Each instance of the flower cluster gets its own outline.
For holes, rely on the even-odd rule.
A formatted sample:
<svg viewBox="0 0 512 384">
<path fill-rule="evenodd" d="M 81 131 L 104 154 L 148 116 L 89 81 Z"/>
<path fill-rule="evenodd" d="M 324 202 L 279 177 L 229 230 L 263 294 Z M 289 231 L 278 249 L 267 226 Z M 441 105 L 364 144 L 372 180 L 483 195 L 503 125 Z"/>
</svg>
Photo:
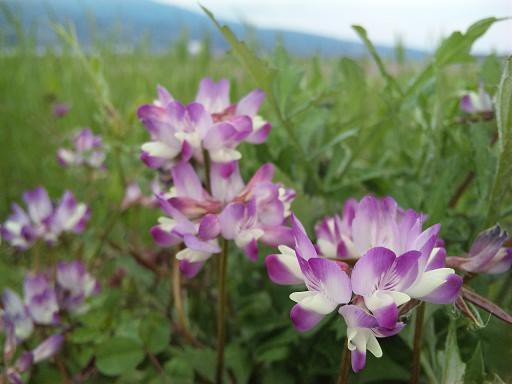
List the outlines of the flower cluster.
<svg viewBox="0 0 512 384">
<path fill-rule="evenodd" d="M 60 165 L 65 167 L 74 166 L 86 166 L 92 168 L 104 168 L 105 162 L 106 154 L 102 139 L 99 135 L 94 135 L 90 128 L 84 128 L 74 133 L 72 139 L 73 149 L 63 148 L 59 148 L 57 152 L 57 159 Z"/>
<path fill-rule="evenodd" d="M 399 332 L 405 325 L 399 321 L 399 307 L 413 299 L 442 304 L 452 303 L 456 299 L 463 280 L 450 268 L 445 268 L 446 252 L 442 241 L 438 236 L 440 225 L 435 225 L 425 230 L 422 229 L 425 216 L 410 209 L 403 211 L 391 197 L 381 199 L 366 195 L 360 202 L 353 200 L 346 201 L 342 215 L 325 219 L 316 226 L 318 241 L 317 248 L 312 244 L 300 222 L 292 216 L 294 247 L 280 246 L 281 253 L 267 256 L 266 263 L 269 276 L 277 284 L 305 284 L 306 290 L 290 294 L 290 298 L 296 302 L 291 311 L 292 322 L 299 331 L 310 330 L 326 315 L 338 309 L 347 324 L 348 347 L 352 353 L 352 367 L 355 372 L 365 367 L 366 349 L 379 358 L 382 354 L 377 338 L 390 336 Z M 349 261 L 356 261 L 352 269 L 349 265 Z"/>
<path fill-rule="evenodd" d="M 262 143 L 268 136 L 271 126 L 257 114 L 265 94 L 259 90 L 253 91 L 236 103 L 231 105 L 229 97 L 229 81 L 221 80 L 217 83 L 207 78 L 201 81 L 195 102 L 186 106 L 177 101 L 163 87 L 158 87 L 158 99 L 152 104 L 139 107 L 138 116 L 151 134 L 151 141 L 143 144 L 141 158 L 149 167 L 171 171 L 173 186 L 169 192 L 156 195 L 161 207 L 168 217 L 159 218 L 159 224 L 150 229 L 155 241 L 161 246 L 184 244 L 176 256 L 180 263 L 180 269 L 188 277 L 194 276 L 212 255 L 220 252 L 219 237 L 232 241 L 252 260 L 258 259 L 258 241 L 274 246 L 281 244 L 291 245 L 293 241 L 290 228 L 284 224 L 290 213 L 290 205 L 295 196 L 294 191 L 272 181 L 274 170 L 273 164 L 266 164 L 259 168 L 246 185 L 242 179 L 238 162 L 242 155 L 236 148 L 242 141 L 250 143 Z M 205 164 L 202 174 L 207 173 L 204 183 L 195 170 L 201 164 Z"/>
<path fill-rule="evenodd" d="M 243 141 L 257 144 L 265 141 L 272 126 L 257 114 L 265 94 L 260 90 L 254 90 L 235 104 L 231 104 L 229 95 L 230 87 L 229 82 L 223 79 L 216 83 L 207 77 L 201 81 L 195 101 L 187 105 L 175 100 L 167 90 L 160 86 L 158 88 L 158 98 L 154 103 L 141 106 L 138 111 L 139 118 L 146 127 L 150 134 L 152 140 L 142 145 L 141 159 L 151 168 L 168 168 L 180 160 L 187 161 L 193 158 L 200 162 L 203 162 L 203 150 L 207 150 L 212 161 L 220 163 L 227 163 L 241 158 L 241 154 L 235 148 Z"/>
<path fill-rule="evenodd" d="M 34 332 L 35 327 L 40 326 L 53 327 L 56 333 L 44 341 L 32 351 L 25 351 L 11 368 L 7 369 L 9 380 L 13 383 L 21 383 L 20 374 L 29 369 L 31 365 L 50 357 L 58 351 L 64 339 L 62 335 L 63 329 L 60 319 L 63 312 L 79 314 L 87 310 L 86 298 L 98 293 L 100 288 L 98 283 L 86 270 L 84 265 L 79 261 L 62 262 L 57 263 L 56 272 L 56 283 L 51 282 L 45 273 L 30 273 L 25 276 L 23 287 L 24 291 L 23 299 L 15 292 L 7 288 L 3 290 L 2 301 L 3 310 L 0 314 L 1 322 L 6 335 L 5 358 L 6 362 L 11 359 L 18 345 L 29 338 Z"/>
<path fill-rule="evenodd" d="M 50 243 L 55 243 L 60 235 L 67 232 L 80 233 L 85 229 L 85 226 L 90 216 L 90 212 L 87 206 L 83 203 L 78 203 L 73 195 L 70 191 L 66 191 L 57 204 L 53 204 L 46 190 L 42 186 L 35 189 L 24 193 L 23 198 L 27 207 L 27 212 L 16 203 L 12 204 L 12 213 L 7 219 L 0 229 L 3 239 L 7 240 L 11 245 L 19 250 L 25 250 L 35 243 L 39 239 L 43 239 Z"/>
</svg>

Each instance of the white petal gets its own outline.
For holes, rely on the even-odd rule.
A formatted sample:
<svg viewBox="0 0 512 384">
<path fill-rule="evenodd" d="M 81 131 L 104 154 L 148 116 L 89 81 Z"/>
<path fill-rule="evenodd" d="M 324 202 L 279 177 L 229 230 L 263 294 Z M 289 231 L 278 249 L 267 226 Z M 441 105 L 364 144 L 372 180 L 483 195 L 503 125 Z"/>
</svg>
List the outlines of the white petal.
<svg viewBox="0 0 512 384">
<path fill-rule="evenodd" d="M 156 141 L 154 142 L 150 142 L 144 143 L 141 147 L 143 151 L 148 153 L 150 156 L 155 157 L 167 159 L 173 159 L 179 152 L 181 148 L 173 148 L 162 142 Z"/>
<path fill-rule="evenodd" d="M 367 342 L 366 347 L 375 357 L 379 358 L 383 355 L 382 350 L 375 336 L 372 332 L 368 332 L 367 338 Z"/>
<path fill-rule="evenodd" d="M 454 270 L 450 268 L 441 268 L 429 271 L 422 274 L 416 283 L 405 291 L 407 294 L 414 298 L 420 298 L 425 296 L 432 292 L 435 289 L 445 282 L 448 276 L 454 273 Z"/>
<path fill-rule="evenodd" d="M 213 151 L 208 152 L 210 153 L 211 160 L 220 163 L 224 163 L 237 160 L 240 160 L 242 156 L 241 153 L 234 149 L 228 148 L 224 148 Z"/>
</svg>

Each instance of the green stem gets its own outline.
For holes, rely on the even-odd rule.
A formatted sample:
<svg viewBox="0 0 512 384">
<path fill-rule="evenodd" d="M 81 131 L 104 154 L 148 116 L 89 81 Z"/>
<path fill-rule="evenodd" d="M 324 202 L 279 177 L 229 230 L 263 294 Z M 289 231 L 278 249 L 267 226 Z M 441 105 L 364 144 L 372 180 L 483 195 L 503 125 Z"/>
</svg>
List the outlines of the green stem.
<svg viewBox="0 0 512 384">
<path fill-rule="evenodd" d="M 222 249 L 219 260 L 218 283 L 218 314 L 217 331 L 218 335 L 217 344 L 216 384 L 223 384 L 224 362 L 225 327 L 225 318 L 227 297 L 226 296 L 226 272 L 227 266 L 228 242 L 226 239 L 222 239 Z"/>
<path fill-rule="evenodd" d="M 343 350 L 341 360 L 340 367 L 337 384 L 347 384 L 348 382 L 350 370 L 351 360 L 350 352 L 348 348 L 348 339 L 346 339 Z"/>
<path fill-rule="evenodd" d="M 203 149 L 203 154 L 205 173 L 205 182 L 207 191 L 211 194 L 211 185 L 210 176 L 211 160 L 209 154 L 207 150 Z"/>
<path fill-rule="evenodd" d="M 415 329 L 413 345 L 413 358 L 411 371 L 411 375 L 410 384 L 419 384 L 421 366 L 420 362 L 421 354 L 422 335 L 424 315 L 425 311 L 425 304 L 421 303 L 418 307 L 416 311 Z"/>
</svg>

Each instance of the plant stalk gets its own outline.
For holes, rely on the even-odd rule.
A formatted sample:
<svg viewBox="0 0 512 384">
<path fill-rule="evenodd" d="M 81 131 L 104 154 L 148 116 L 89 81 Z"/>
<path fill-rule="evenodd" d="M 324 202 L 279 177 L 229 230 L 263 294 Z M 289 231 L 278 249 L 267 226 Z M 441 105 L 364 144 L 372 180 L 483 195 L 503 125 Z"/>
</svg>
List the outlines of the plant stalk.
<svg viewBox="0 0 512 384">
<path fill-rule="evenodd" d="M 179 269 L 179 260 L 174 257 L 173 256 L 172 278 L 172 286 L 173 298 L 176 311 L 178 318 L 179 327 L 181 332 L 187 341 L 191 344 L 197 347 L 201 347 L 201 343 L 194 337 L 190 331 L 186 317 L 182 299 L 181 282 L 181 273 Z"/>
<path fill-rule="evenodd" d="M 225 335 L 226 328 L 225 325 L 226 318 L 225 320 L 227 298 L 226 291 L 226 274 L 227 266 L 228 242 L 226 239 L 222 239 L 222 249 L 219 260 L 218 281 L 218 313 L 217 332 L 218 336 L 217 343 L 217 355 L 216 378 L 216 384 L 223 384 L 224 364 L 224 357 Z"/>
<path fill-rule="evenodd" d="M 413 345 L 413 358 L 412 363 L 410 384 L 418 384 L 420 379 L 421 364 L 420 360 L 421 354 L 423 324 L 424 318 L 425 308 L 425 304 L 421 303 L 418 307 L 416 311 L 415 329 Z"/>
<path fill-rule="evenodd" d="M 351 356 L 350 352 L 348 348 L 348 339 L 346 339 L 343 350 L 341 358 L 341 360 L 337 384 L 347 384 L 348 382 L 349 375 L 350 371 L 351 360 Z"/>
</svg>

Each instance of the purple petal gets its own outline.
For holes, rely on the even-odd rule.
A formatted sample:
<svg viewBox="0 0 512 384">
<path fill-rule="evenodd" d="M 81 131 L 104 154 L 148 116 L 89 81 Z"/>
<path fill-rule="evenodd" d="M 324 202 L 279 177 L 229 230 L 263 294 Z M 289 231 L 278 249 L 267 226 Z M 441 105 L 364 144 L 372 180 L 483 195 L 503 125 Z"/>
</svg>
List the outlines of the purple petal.
<svg viewBox="0 0 512 384">
<path fill-rule="evenodd" d="M 348 327 L 357 328 L 373 328 L 378 326 L 378 323 L 374 316 L 373 316 L 360 307 L 355 305 L 343 305 L 339 310 L 339 312 L 343 317 Z"/>
<path fill-rule="evenodd" d="M 448 277 L 444 283 L 427 295 L 422 297 L 421 299 L 428 302 L 436 304 L 449 304 L 454 302 L 458 295 L 461 287 L 463 283 L 463 278 L 455 274 L 448 276 Z"/>
<path fill-rule="evenodd" d="M 221 250 L 219 246 L 208 241 L 203 241 L 192 235 L 184 235 L 184 241 L 185 245 L 192 250 L 207 253 L 213 254 L 215 253 L 219 253 Z"/>
<path fill-rule="evenodd" d="M 225 122 L 220 122 L 210 127 L 203 141 L 204 148 L 208 150 L 214 150 L 226 147 L 231 147 L 237 143 L 236 141 L 237 131 L 235 127 L 231 123 Z"/>
<path fill-rule="evenodd" d="M 352 351 L 351 352 L 351 362 L 352 368 L 354 372 L 358 372 L 364 369 L 366 361 L 366 351 L 360 351 L 356 349 Z"/>
<path fill-rule="evenodd" d="M 460 101 L 460 108 L 463 112 L 470 113 L 475 113 L 475 108 L 473 105 L 471 98 L 469 94 L 467 94 L 463 96 Z"/>
<path fill-rule="evenodd" d="M 171 169 L 172 178 L 177 192 L 177 196 L 182 197 L 186 197 L 195 199 L 199 201 L 203 199 L 205 194 L 201 181 L 193 168 L 190 163 L 184 162 L 180 162 Z"/>
<path fill-rule="evenodd" d="M 263 102 L 265 95 L 263 91 L 258 89 L 252 91 L 244 97 L 237 103 L 235 113 L 239 115 L 255 116 L 257 114 L 261 104 Z"/>
<path fill-rule="evenodd" d="M 221 230 L 219 218 L 214 214 L 206 214 L 201 220 L 199 224 L 198 235 L 201 239 L 207 240 L 215 238 L 219 235 Z"/>
<path fill-rule="evenodd" d="M 259 239 L 265 244 L 276 247 L 280 245 L 285 245 L 290 247 L 294 246 L 294 238 L 293 233 L 291 228 L 282 225 L 276 226 L 267 226 L 263 225 L 260 227 L 264 232 L 263 236 Z"/>
<path fill-rule="evenodd" d="M 64 337 L 59 334 L 51 336 L 44 341 L 37 347 L 32 351 L 33 357 L 33 362 L 36 363 L 40 362 L 49 358 L 56 354 L 60 349 L 64 341 Z"/>
<path fill-rule="evenodd" d="M 225 203 L 233 200 L 240 192 L 245 187 L 239 171 L 238 162 L 234 161 L 233 162 L 223 163 L 212 163 L 210 172 L 211 180 L 211 185 L 212 195 L 217 199 Z"/>
<path fill-rule="evenodd" d="M 310 330 L 320 322 L 324 316 L 315 312 L 307 310 L 302 308 L 300 304 L 295 304 L 292 308 L 290 313 L 290 317 L 294 326 L 298 331 L 303 332 Z"/>
<path fill-rule="evenodd" d="M 364 296 L 370 296 L 377 288 L 382 278 L 392 266 L 396 258 L 395 254 L 387 248 L 380 247 L 376 247 L 371 249 L 357 261 L 353 269 L 351 277 L 353 292 Z"/>
<path fill-rule="evenodd" d="M 417 279 L 418 275 L 418 262 L 422 254 L 418 251 L 409 251 L 399 256 L 396 260 L 395 268 L 397 276 L 399 282 L 395 285 L 394 289 L 399 291 L 410 286 Z"/>
<path fill-rule="evenodd" d="M 198 92 L 195 99 L 196 102 L 203 104 L 206 109 L 211 113 L 221 113 L 230 105 L 229 94 L 230 85 L 228 80 L 222 79 L 216 84 L 211 78 L 203 78 L 200 83 Z"/>
<path fill-rule="evenodd" d="M 179 268 L 182 274 L 187 278 L 192 278 L 196 276 L 204 265 L 204 262 L 190 262 L 186 260 L 180 260 L 179 263 Z"/>
<path fill-rule="evenodd" d="M 252 239 L 243 247 L 243 251 L 245 255 L 249 258 L 249 260 L 254 262 L 258 260 L 258 246 L 257 241 L 256 239 Z"/>
<path fill-rule="evenodd" d="M 343 304 L 350 301 L 352 294 L 351 283 L 349 278 L 336 262 L 322 258 L 312 258 L 307 260 L 312 272 L 321 283 L 322 292 L 333 301 L 338 304 Z"/>
<path fill-rule="evenodd" d="M 262 126 L 255 130 L 245 138 L 245 141 L 252 144 L 260 144 L 266 141 L 270 132 L 272 128 L 272 127 L 271 123 L 265 122 Z"/>
<path fill-rule="evenodd" d="M 292 229 L 295 241 L 295 250 L 298 256 L 306 260 L 319 257 L 316 250 L 312 243 L 308 237 L 300 221 L 299 221 L 293 213 L 291 217 Z"/>
<path fill-rule="evenodd" d="M 29 214 L 33 221 L 37 223 L 41 223 L 51 215 L 53 208 L 52 204 L 49 198 L 47 191 L 42 187 L 38 187 L 31 191 L 25 192 L 23 198 L 27 205 Z"/>
<path fill-rule="evenodd" d="M 240 203 L 231 203 L 226 206 L 219 216 L 219 220 L 223 237 L 229 240 L 234 239 L 238 233 L 241 224 L 240 224 L 244 217 L 245 208 L 244 204 Z"/>
<path fill-rule="evenodd" d="M 174 101 L 174 99 L 168 90 L 164 87 L 158 84 L 157 89 L 158 99 L 162 106 L 165 106 L 170 103 Z"/>
<path fill-rule="evenodd" d="M 293 269 L 300 271 L 296 258 L 290 257 L 291 260 L 285 258 L 289 255 L 274 254 L 270 254 L 265 259 L 265 263 L 267 270 L 268 275 L 271 280 L 275 283 L 281 285 L 293 285 L 303 283 L 303 277 L 300 277 L 296 271 L 295 272 L 290 269 L 290 263 L 295 263 L 298 265 Z"/>
</svg>

